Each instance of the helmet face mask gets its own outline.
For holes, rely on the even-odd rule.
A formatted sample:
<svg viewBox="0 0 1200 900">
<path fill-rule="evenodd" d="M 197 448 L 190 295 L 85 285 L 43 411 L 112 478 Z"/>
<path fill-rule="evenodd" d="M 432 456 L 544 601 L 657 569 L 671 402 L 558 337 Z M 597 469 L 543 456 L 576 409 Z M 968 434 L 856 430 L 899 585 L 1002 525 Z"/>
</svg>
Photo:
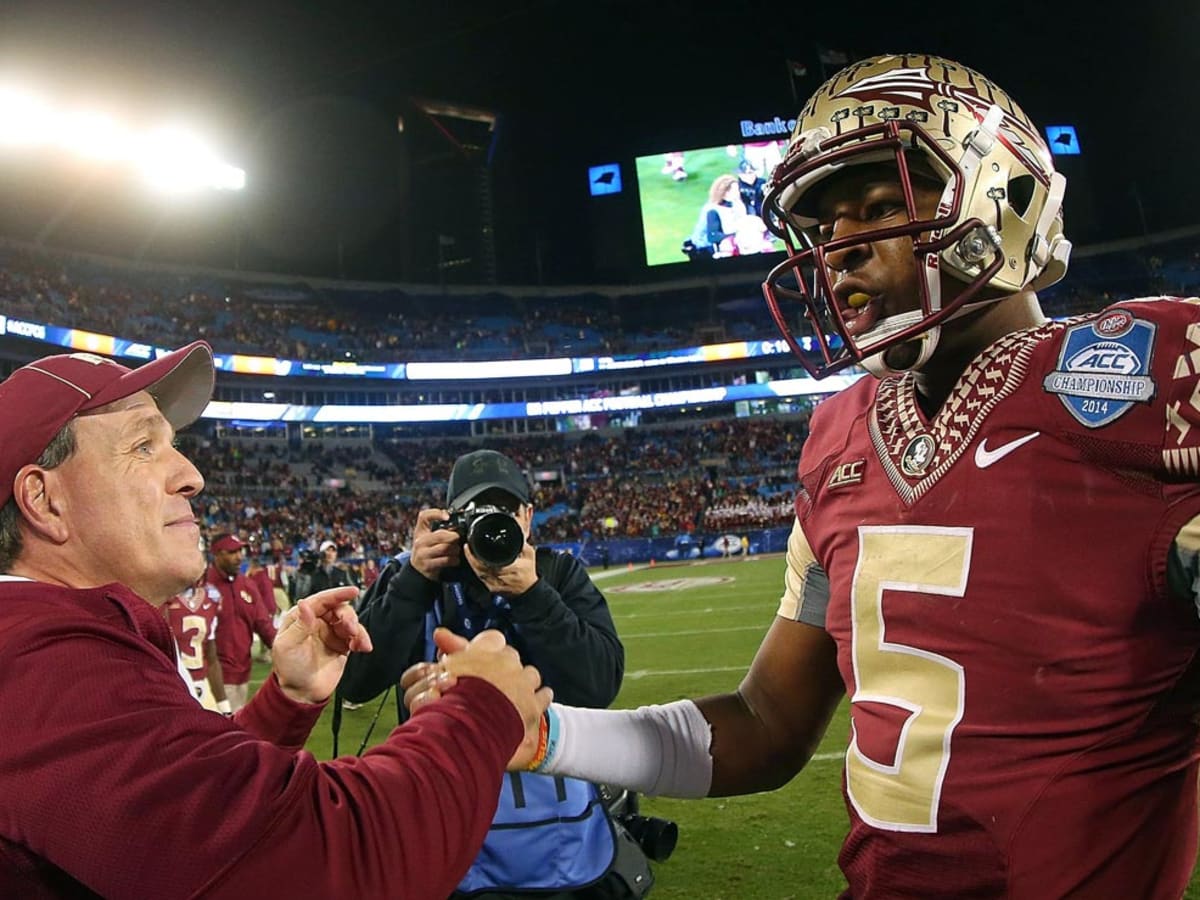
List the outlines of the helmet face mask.
<svg viewBox="0 0 1200 900">
<path fill-rule="evenodd" d="M 1042 287 L 1057 280 L 1065 271 L 1070 245 L 1061 235 L 1062 176 L 1054 173 L 1046 146 L 1022 112 L 999 89 L 965 67 L 932 57 L 909 55 L 868 59 L 838 73 L 811 98 L 799 117 L 787 155 L 772 175 L 764 201 L 767 224 L 788 246 L 788 258 L 773 269 L 762 286 L 769 309 L 783 337 L 810 373 L 819 378 L 859 362 L 884 372 L 883 352 L 899 343 L 915 342 L 921 346 L 906 368 L 923 366 L 935 348 L 942 322 L 1021 289 Z M 917 273 L 915 295 L 868 327 L 848 328 L 845 301 L 836 300 L 830 254 L 900 238 L 910 238 Z M 813 199 L 827 180 L 864 165 L 887 166 L 904 197 L 905 220 L 823 242 L 818 233 Z M 934 211 L 919 209 L 914 199 L 914 180 L 933 178 L 942 190 Z M 786 311 L 800 310 L 806 335 L 795 334 Z"/>
</svg>

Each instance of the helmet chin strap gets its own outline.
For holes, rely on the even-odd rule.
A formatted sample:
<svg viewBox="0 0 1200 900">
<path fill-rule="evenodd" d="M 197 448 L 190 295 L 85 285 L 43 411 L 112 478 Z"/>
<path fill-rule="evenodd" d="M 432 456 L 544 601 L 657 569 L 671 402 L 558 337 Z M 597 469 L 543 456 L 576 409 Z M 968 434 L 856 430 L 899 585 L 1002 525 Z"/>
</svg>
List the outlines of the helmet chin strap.
<svg viewBox="0 0 1200 900">
<path fill-rule="evenodd" d="M 941 325 L 928 329 L 910 340 L 894 346 L 906 346 L 917 345 L 917 352 L 912 362 L 902 367 L 895 367 L 886 363 L 885 358 L 892 347 L 864 358 L 862 364 L 873 375 L 880 378 L 920 368 L 928 362 L 937 348 L 941 332 Z M 912 311 L 892 316 L 879 322 L 870 332 L 870 344 L 882 341 L 921 321 L 923 317 L 920 311 Z"/>
<path fill-rule="evenodd" d="M 862 364 L 869 372 L 879 378 L 919 369 L 927 363 L 939 345 L 942 328 L 939 324 L 905 342 L 892 346 L 919 345 L 916 356 L 910 364 L 900 367 L 888 365 L 883 358 L 892 347 L 864 358 Z M 869 333 L 868 350 L 870 343 L 877 343 L 920 321 L 922 316 L 916 311 L 893 316 L 879 322 Z M 1007 298 L 1002 296 L 966 303 L 944 321 L 952 322 L 984 307 Z"/>
</svg>

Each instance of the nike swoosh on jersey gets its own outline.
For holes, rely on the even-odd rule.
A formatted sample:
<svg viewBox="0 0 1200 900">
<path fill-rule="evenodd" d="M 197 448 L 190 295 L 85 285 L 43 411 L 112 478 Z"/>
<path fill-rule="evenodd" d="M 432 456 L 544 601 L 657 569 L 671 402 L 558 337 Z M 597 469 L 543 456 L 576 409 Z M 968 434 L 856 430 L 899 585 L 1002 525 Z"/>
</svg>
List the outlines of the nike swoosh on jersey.
<svg viewBox="0 0 1200 900">
<path fill-rule="evenodd" d="M 1006 456 L 1025 444 L 1040 436 L 1040 432 L 1033 432 L 1008 442 L 993 449 L 987 449 L 985 437 L 976 448 L 974 459 L 977 466 L 982 469 L 990 467 Z"/>
</svg>

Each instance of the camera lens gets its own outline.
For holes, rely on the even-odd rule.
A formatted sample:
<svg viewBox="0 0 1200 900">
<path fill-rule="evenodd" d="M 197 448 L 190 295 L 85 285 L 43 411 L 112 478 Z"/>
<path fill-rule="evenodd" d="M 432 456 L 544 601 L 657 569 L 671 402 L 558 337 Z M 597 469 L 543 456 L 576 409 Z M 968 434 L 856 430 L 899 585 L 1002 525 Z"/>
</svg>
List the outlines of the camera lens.
<svg viewBox="0 0 1200 900">
<path fill-rule="evenodd" d="M 479 560 L 489 566 L 500 568 L 510 565 L 520 554 L 525 541 L 525 537 L 518 521 L 510 515 L 500 512 L 482 514 L 472 521 L 467 536 L 468 545 Z"/>
<path fill-rule="evenodd" d="M 639 845 L 648 858 L 657 862 L 665 862 L 674 851 L 678 837 L 678 826 L 674 821 L 632 814 L 621 818 L 622 823 Z"/>
</svg>

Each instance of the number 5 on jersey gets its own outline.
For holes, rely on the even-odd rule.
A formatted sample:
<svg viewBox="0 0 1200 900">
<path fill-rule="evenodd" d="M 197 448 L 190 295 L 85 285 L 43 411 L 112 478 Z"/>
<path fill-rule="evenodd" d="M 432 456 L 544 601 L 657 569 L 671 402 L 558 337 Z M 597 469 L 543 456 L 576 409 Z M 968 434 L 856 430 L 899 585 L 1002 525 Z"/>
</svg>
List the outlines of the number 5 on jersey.
<svg viewBox="0 0 1200 900">
<path fill-rule="evenodd" d="M 893 831 L 936 832 L 941 788 L 950 759 L 952 734 L 963 713 L 965 686 L 963 667 L 953 660 L 915 646 L 887 641 L 884 601 L 886 591 L 905 591 L 953 597 L 964 596 L 970 566 L 973 529 L 920 526 L 863 526 L 859 528 L 859 557 L 851 588 L 852 658 L 856 689 L 851 701 L 852 739 L 847 752 L 846 771 L 848 797 L 863 820 L 876 827 Z M 860 748 L 854 705 L 869 702 L 897 707 L 910 713 L 899 732 L 891 764 L 871 759 Z"/>
</svg>

